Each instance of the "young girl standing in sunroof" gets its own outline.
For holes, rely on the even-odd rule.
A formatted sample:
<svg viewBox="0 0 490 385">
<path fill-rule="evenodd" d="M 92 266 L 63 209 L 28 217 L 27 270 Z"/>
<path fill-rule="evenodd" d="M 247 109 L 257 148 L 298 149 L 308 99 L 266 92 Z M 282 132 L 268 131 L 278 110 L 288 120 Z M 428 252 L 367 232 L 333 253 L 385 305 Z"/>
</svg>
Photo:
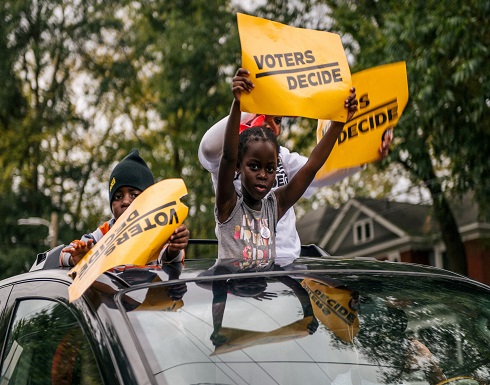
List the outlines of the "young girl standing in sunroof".
<svg viewBox="0 0 490 385">
<path fill-rule="evenodd" d="M 274 183 L 279 151 L 279 145 L 273 131 L 267 124 L 259 127 L 253 127 L 239 133 L 240 123 L 240 97 L 243 92 L 252 92 L 254 85 L 248 77 L 249 71 L 240 67 L 233 79 L 232 91 L 234 96 L 226 129 L 222 156 L 220 161 L 216 194 L 215 214 L 218 225 L 218 263 L 225 263 L 234 271 L 266 269 L 271 267 L 275 258 L 275 234 L 276 224 L 286 211 L 298 201 L 314 178 L 317 172 L 326 161 L 344 125 L 340 122 L 332 122 L 332 127 L 315 147 L 306 163 L 287 184 L 271 192 Z M 357 102 L 354 87 L 343 105 L 348 111 L 348 121 L 357 112 Z M 233 182 L 236 171 L 241 179 L 241 191 L 236 191 Z"/>
</svg>

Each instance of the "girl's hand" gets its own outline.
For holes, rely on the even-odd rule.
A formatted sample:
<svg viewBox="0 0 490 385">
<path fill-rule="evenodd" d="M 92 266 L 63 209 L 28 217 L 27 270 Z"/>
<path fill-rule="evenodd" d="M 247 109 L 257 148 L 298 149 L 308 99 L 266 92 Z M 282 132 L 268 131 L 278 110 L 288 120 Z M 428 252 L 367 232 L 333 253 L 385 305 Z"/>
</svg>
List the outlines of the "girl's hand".
<svg viewBox="0 0 490 385">
<path fill-rule="evenodd" d="M 382 144 L 378 150 L 380 155 L 380 160 L 386 158 L 389 154 L 390 149 L 393 138 L 393 128 L 389 128 L 383 133 L 382 140 Z"/>
<path fill-rule="evenodd" d="M 347 121 L 351 120 L 354 115 L 357 111 L 357 107 L 358 103 L 356 96 L 355 87 L 350 88 L 350 94 L 346 100 L 344 105 L 348 110 Z"/>
<path fill-rule="evenodd" d="M 247 69 L 239 68 L 236 73 L 237 74 L 233 77 L 232 90 L 233 94 L 236 101 L 240 102 L 241 93 L 244 91 L 249 93 L 254 88 L 254 84 L 252 82 L 248 77 L 250 73 Z"/>
</svg>

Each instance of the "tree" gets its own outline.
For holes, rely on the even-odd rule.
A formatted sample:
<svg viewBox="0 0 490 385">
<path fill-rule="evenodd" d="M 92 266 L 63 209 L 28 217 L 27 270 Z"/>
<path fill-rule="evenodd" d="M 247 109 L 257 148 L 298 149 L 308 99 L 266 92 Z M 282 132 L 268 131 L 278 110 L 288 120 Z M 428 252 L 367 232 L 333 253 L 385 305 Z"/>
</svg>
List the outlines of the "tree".
<svg viewBox="0 0 490 385">
<path fill-rule="evenodd" d="M 225 0 L 203 1 L 129 1 L 75 0 L 18 1 L 6 0 L 0 4 L 0 132 L 0 189 L 5 199 L 1 209 L 0 241 L 7 257 L 15 249 L 28 244 L 32 251 L 31 262 L 45 236 L 42 228 L 30 233 L 16 225 L 17 218 L 29 216 L 48 218 L 52 210 L 60 213 L 60 240 L 65 243 L 98 225 L 103 217 L 111 215 L 105 197 L 108 177 L 113 166 L 134 147 L 138 147 L 158 179 L 183 177 L 190 194 L 184 199 L 190 208 L 188 223 L 193 237 L 214 237 L 214 194 L 209 176 L 197 161 L 197 148 L 205 130 L 227 113 L 231 101 L 230 80 L 239 65 L 240 51 L 236 23 L 236 9 Z M 446 194 L 474 189 L 481 205 L 485 204 L 490 188 L 484 176 L 489 166 L 484 158 L 488 150 L 488 78 L 479 75 L 478 69 L 488 65 L 488 26 L 483 22 L 489 5 L 472 1 L 459 7 L 430 1 L 415 5 L 395 2 L 362 1 L 358 2 L 307 0 L 292 3 L 270 0 L 253 12 L 257 15 L 296 26 L 341 32 L 349 57 L 355 58 L 353 71 L 393 61 L 406 60 L 408 64 L 411 100 L 396 131 L 398 146 L 391 156 L 406 167 L 416 180 L 424 181 L 431 191 L 438 213 L 451 213 L 444 207 Z M 311 136 L 295 133 L 288 137 L 297 151 L 311 146 Z M 449 227 L 448 252 L 459 246 L 450 246 L 449 241 L 455 238 Z M 439 172 L 442 168 L 451 170 L 446 177 Z M 444 224 L 450 221 L 442 216 L 438 219 Z"/>
<path fill-rule="evenodd" d="M 1 245 L 8 251 L 2 256 L 6 264 L 11 262 L 14 249 L 26 244 L 25 230 L 15 224 L 19 217 L 34 216 L 48 218 L 52 210 L 59 211 L 61 243 L 66 243 L 97 226 L 110 212 L 104 194 L 111 169 L 133 147 L 139 147 L 157 179 L 183 177 L 189 189 L 188 201 L 192 236 L 209 237 L 214 235 L 213 197 L 210 178 L 197 160 L 197 147 L 204 131 L 227 112 L 231 95 L 227 82 L 237 66 L 239 51 L 234 9 L 225 1 L 123 1 L 119 2 L 90 0 L 81 3 L 70 0 L 49 0 L 44 2 L 30 1 L 5 1 L 0 7 L 1 16 L 0 41 L 5 53 L 0 60 L 2 90 L 0 94 L 0 128 L 3 140 L 0 145 L 1 187 L 13 205 L 2 205 Z M 39 235 L 34 242 L 29 241 L 30 253 L 24 250 L 26 263 L 11 264 L 28 268 L 37 252 L 45 250 L 44 235 Z"/>
<path fill-rule="evenodd" d="M 0 62 L 0 129 L 2 136 L 0 147 L 0 192 L 9 198 L 10 206 L 2 207 L 2 248 L 25 248 L 24 230 L 17 226 L 15 215 L 19 218 L 29 216 L 48 218 L 52 211 L 59 211 L 63 219 L 73 224 L 73 229 L 63 225 L 60 235 L 73 240 L 71 230 L 77 230 L 81 216 L 80 210 L 82 199 L 86 197 L 86 182 L 92 175 L 96 165 L 103 163 L 104 159 L 91 157 L 110 131 L 93 123 L 105 110 L 111 112 L 108 94 L 117 94 L 117 82 L 110 72 L 116 60 L 105 60 L 109 55 L 102 54 L 119 49 L 108 36 L 119 29 L 120 23 L 114 16 L 119 3 L 91 0 L 80 2 L 68 0 L 26 1 L 15 1 L 6 0 L 0 4 L 0 47 L 2 51 Z M 85 217 L 100 216 L 100 205 L 86 205 Z M 25 259 L 32 263 L 35 253 L 40 251 L 39 238 L 31 254 L 25 252 Z M 4 256 L 6 260 L 14 258 L 8 251 Z M 99 115 L 92 113 L 96 105 Z M 87 78 L 93 81 L 84 83 Z"/>
<path fill-rule="evenodd" d="M 169 1 L 151 1 L 131 2 L 125 10 L 132 22 L 128 36 L 129 43 L 134 49 L 132 61 L 139 80 L 139 88 L 133 89 L 131 104 L 133 111 L 130 116 L 137 131 L 139 146 L 146 150 L 151 167 L 157 179 L 182 177 L 188 188 L 188 196 L 184 199 L 190 208 L 190 214 L 187 223 L 191 225 L 191 237 L 214 237 L 215 222 L 213 213 L 214 197 L 210 177 L 197 160 L 197 149 L 204 132 L 216 121 L 227 114 L 231 100 L 231 93 L 228 83 L 238 65 L 239 49 L 235 14 L 227 1 L 220 0 L 206 1 Z"/>
<path fill-rule="evenodd" d="M 369 0 L 354 2 L 327 0 L 316 3 L 329 5 L 329 15 L 334 22 L 330 27 L 332 32 L 339 32 L 342 36 L 347 53 L 354 58 L 353 72 L 378 65 L 403 60 L 407 62 L 410 97 L 409 103 L 395 131 L 396 148 L 391 155 L 391 160 L 398 162 L 410 173 L 414 182 L 421 181 L 426 185 L 432 197 L 435 216 L 440 224 L 442 239 L 446 245 L 449 269 L 466 274 L 465 251 L 455 220 L 448 203 L 448 197 L 473 190 L 481 208 L 488 209 L 489 183 L 484 175 L 488 175 L 490 165 L 484 155 L 488 153 L 490 144 L 489 117 L 489 104 L 488 100 L 490 81 L 481 71 L 490 66 L 488 44 L 490 27 L 485 22 L 490 6 L 488 2 L 469 1 L 441 2 L 431 0 L 420 2 L 375 1 Z"/>
</svg>

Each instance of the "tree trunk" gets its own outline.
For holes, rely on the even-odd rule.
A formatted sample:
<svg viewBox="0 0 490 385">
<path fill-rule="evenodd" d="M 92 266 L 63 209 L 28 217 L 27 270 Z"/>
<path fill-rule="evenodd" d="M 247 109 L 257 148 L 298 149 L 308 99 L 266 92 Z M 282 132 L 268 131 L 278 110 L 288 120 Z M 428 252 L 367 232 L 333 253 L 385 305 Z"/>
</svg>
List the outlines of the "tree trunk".
<svg viewBox="0 0 490 385">
<path fill-rule="evenodd" d="M 434 182 L 427 186 L 430 190 L 433 201 L 434 214 L 440 226 L 441 236 L 446 248 L 447 261 L 449 270 L 465 275 L 467 275 L 467 260 L 464 245 L 456 221 L 449 204 L 446 198 L 442 192 L 439 183 L 437 182 L 434 187 Z"/>
<path fill-rule="evenodd" d="M 416 169 L 412 168 L 407 163 L 402 162 L 405 168 L 415 176 L 424 181 L 424 183 L 429 190 L 433 201 L 433 208 L 435 217 L 440 227 L 441 236 L 446 248 L 447 263 L 448 263 L 447 269 L 460 274 L 467 275 L 467 259 L 464 245 L 459 230 L 458 225 L 448 201 L 445 196 L 438 178 L 435 173 L 430 156 L 426 150 L 418 153 L 417 159 L 412 159 L 417 165 Z"/>
</svg>

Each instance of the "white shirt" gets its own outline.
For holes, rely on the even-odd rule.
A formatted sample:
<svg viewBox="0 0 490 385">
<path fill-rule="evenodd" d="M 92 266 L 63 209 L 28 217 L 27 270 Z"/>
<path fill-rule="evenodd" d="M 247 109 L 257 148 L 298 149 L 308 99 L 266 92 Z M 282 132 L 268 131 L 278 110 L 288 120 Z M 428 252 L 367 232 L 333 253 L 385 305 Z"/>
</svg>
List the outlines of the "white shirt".
<svg viewBox="0 0 490 385">
<path fill-rule="evenodd" d="M 287 265 L 291 263 L 300 255 L 301 247 L 301 243 L 296 228 L 296 216 L 293 208 L 290 208 L 279 221 L 277 225 L 276 242 L 276 257 L 275 262 L 281 266 Z M 214 191 L 216 191 L 218 176 L 219 165 L 222 151 L 223 142 L 228 115 L 211 127 L 202 138 L 198 152 L 198 158 L 203 167 L 211 173 Z M 282 146 L 280 148 L 278 167 L 276 173 L 276 181 L 273 187 L 273 190 L 285 184 L 301 169 L 306 162 L 308 158 L 295 152 L 291 152 L 286 148 Z M 309 198 L 314 194 L 315 187 L 321 187 L 334 184 L 348 176 L 352 175 L 362 168 L 356 167 L 336 171 L 321 179 L 313 181 L 302 197 Z M 242 122 L 250 120 L 253 115 L 246 113 L 242 113 Z M 236 190 L 241 190 L 241 183 L 239 178 L 236 178 L 234 182 Z"/>
</svg>

